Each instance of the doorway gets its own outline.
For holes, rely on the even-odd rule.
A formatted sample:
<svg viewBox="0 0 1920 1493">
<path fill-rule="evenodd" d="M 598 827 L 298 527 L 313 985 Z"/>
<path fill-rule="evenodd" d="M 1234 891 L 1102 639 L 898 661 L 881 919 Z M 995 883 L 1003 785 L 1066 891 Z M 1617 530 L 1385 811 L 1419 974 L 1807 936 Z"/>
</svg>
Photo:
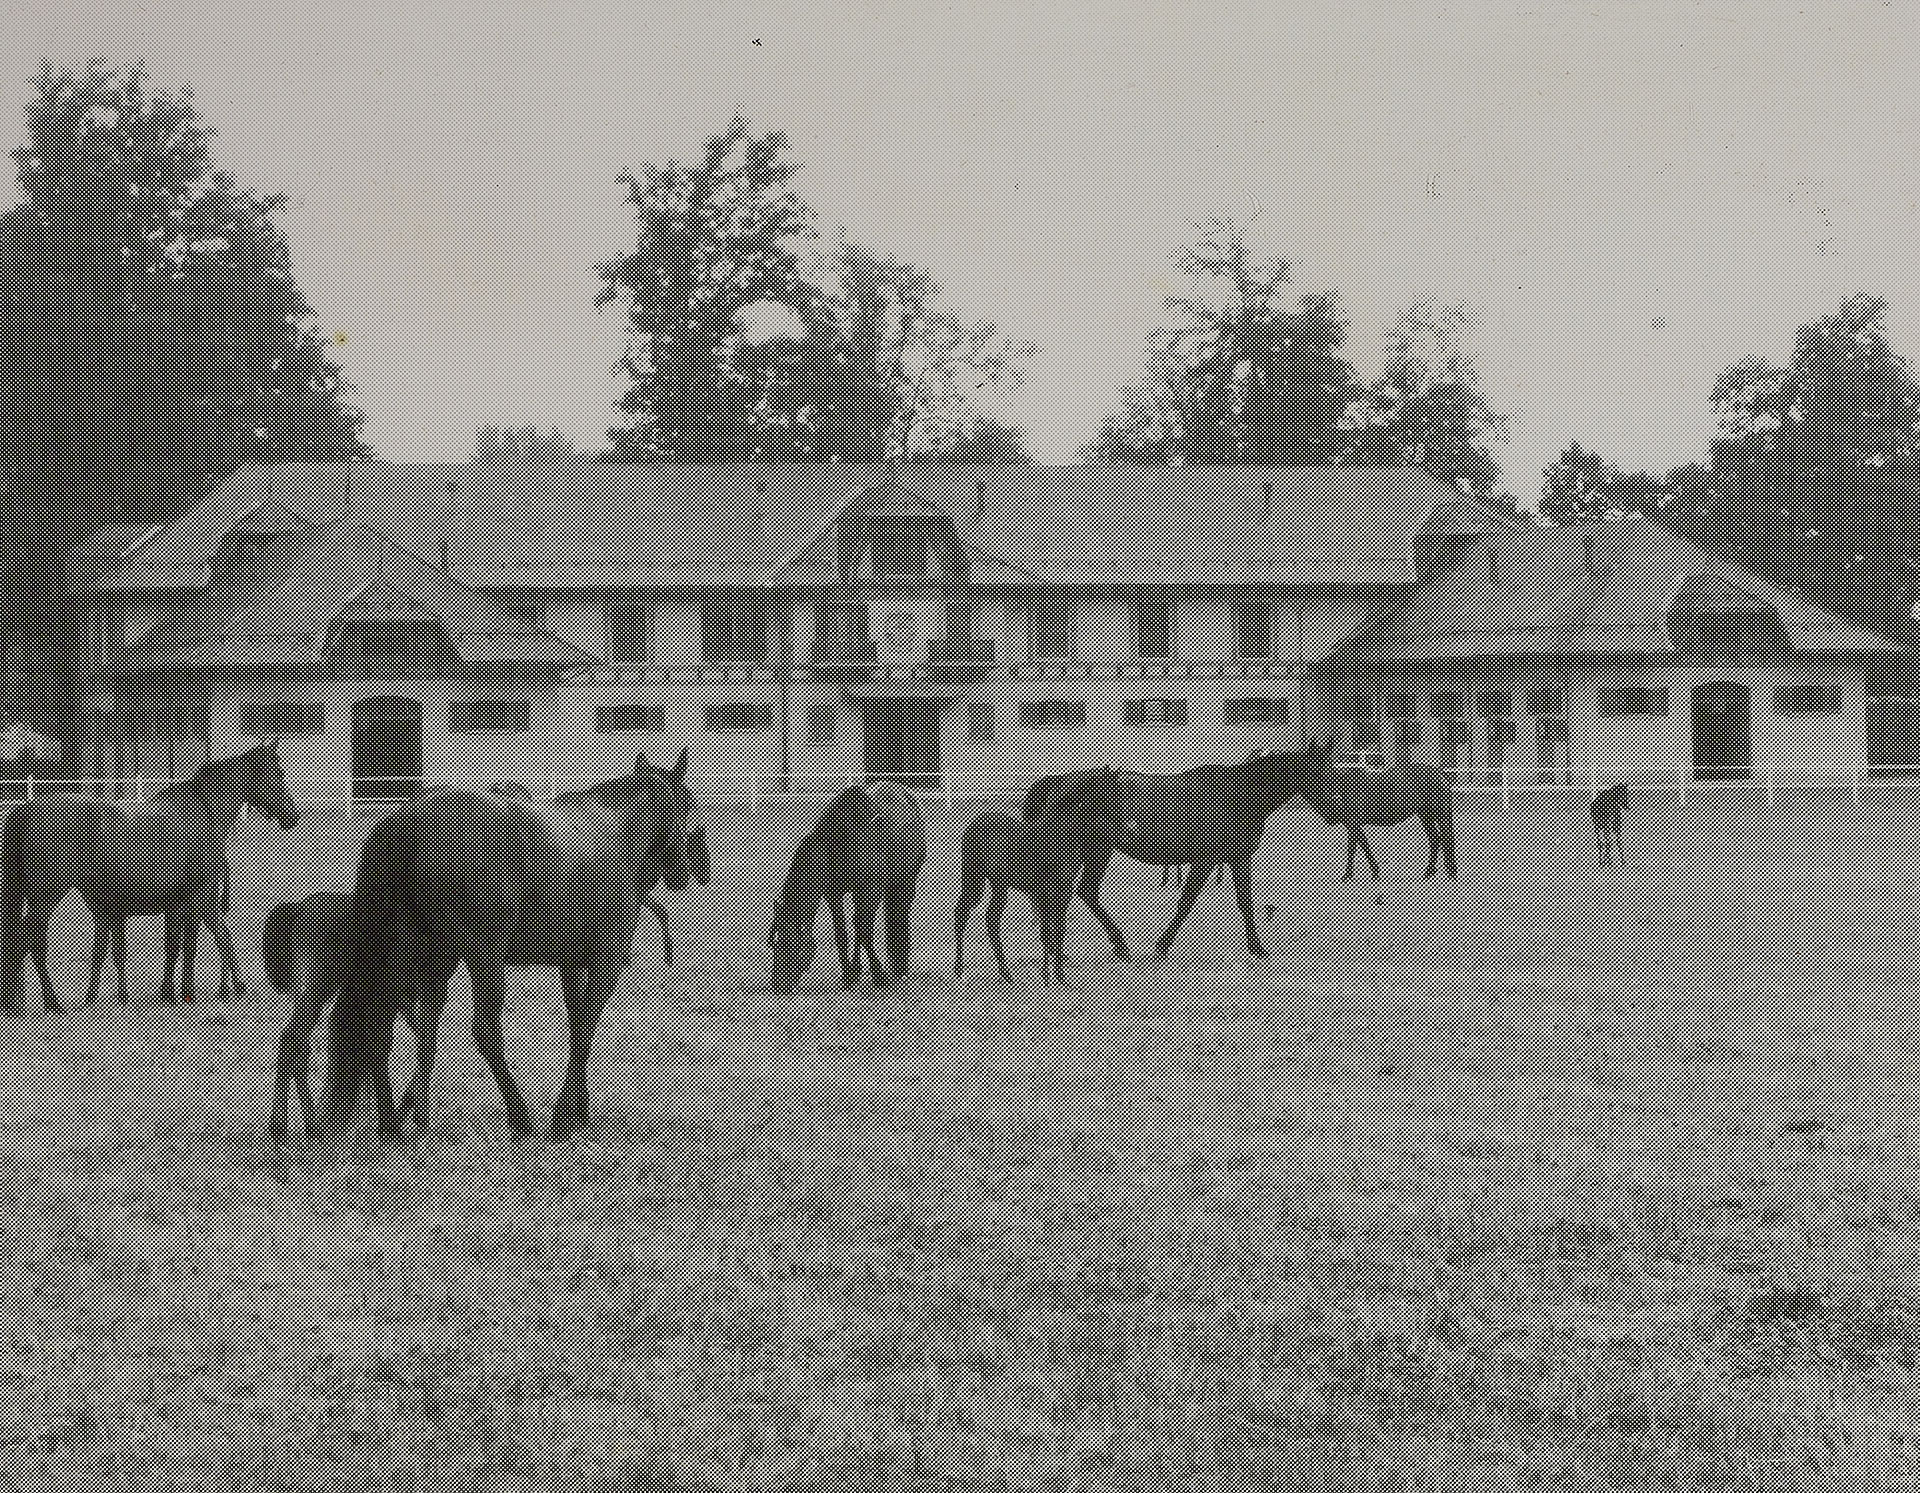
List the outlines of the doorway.
<svg viewBox="0 0 1920 1493">
<path fill-rule="evenodd" d="M 1692 692 L 1694 775 L 1698 780 L 1722 780 L 1749 776 L 1752 764 L 1751 701 L 1749 686 L 1734 680 L 1710 680 L 1697 685 Z"/>
<path fill-rule="evenodd" d="M 357 802 L 393 801 L 417 794 L 424 776 L 423 715 L 420 701 L 404 697 L 377 697 L 355 701 L 352 708 L 351 749 L 352 798 Z"/>
<path fill-rule="evenodd" d="M 940 699 L 890 698 L 863 700 L 863 769 L 868 780 L 885 779 L 899 781 L 915 788 L 937 788 L 943 770 L 939 723 Z"/>
</svg>

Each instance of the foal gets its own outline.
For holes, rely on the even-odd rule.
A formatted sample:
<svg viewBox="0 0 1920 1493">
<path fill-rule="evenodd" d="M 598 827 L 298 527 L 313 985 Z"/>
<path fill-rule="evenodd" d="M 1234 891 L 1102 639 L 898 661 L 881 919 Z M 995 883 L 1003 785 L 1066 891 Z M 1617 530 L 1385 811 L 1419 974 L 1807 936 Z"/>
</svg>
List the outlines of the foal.
<svg viewBox="0 0 1920 1493">
<path fill-rule="evenodd" d="M 991 809 L 978 815 L 966 828 L 961 843 L 961 884 L 955 915 L 955 978 L 961 978 L 965 933 L 984 892 L 988 895 L 985 920 L 987 935 L 1003 980 L 1012 981 L 1001 938 L 1001 920 L 1010 887 L 1020 889 L 1032 906 L 1042 945 L 1042 982 L 1065 979 L 1064 944 L 1066 911 L 1081 868 L 1063 847 L 1057 826 Z"/>
<path fill-rule="evenodd" d="M 1591 801 L 1590 807 L 1599 858 L 1603 866 L 1623 864 L 1622 824 L 1627 794 L 1626 781 L 1616 781 L 1598 790 Z"/>
</svg>

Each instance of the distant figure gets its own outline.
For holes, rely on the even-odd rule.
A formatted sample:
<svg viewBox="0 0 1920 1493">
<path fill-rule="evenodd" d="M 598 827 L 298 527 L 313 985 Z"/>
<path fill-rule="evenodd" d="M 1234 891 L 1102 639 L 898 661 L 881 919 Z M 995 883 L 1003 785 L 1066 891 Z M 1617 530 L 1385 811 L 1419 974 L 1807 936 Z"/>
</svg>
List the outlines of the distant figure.
<svg viewBox="0 0 1920 1493">
<path fill-rule="evenodd" d="M 1603 866 L 1623 864 L 1622 823 L 1627 794 L 1627 782 L 1618 781 L 1601 788 L 1593 797 L 1590 807 L 1599 858 Z"/>
</svg>

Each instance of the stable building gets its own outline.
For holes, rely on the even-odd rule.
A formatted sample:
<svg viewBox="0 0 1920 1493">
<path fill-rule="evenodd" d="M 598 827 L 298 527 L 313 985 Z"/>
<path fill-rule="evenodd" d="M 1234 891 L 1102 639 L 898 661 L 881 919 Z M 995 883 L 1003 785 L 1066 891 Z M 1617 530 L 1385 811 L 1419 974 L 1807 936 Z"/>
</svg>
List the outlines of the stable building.
<svg viewBox="0 0 1920 1493">
<path fill-rule="evenodd" d="M 1101 763 L 1156 769 L 1298 739 L 1325 715 L 1318 682 L 1340 642 L 1418 576 L 1424 524 L 1451 504 L 1451 490 L 1420 471 L 1328 467 L 1252 468 L 630 465 L 575 458 L 441 467 L 315 461 L 248 467 L 166 527 L 102 531 L 79 568 L 96 681 L 84 705 L 86 770 L 104 777 L 167 777 L 266 735 L 278 738 L 302 797 L 377 801 L 425 779 L 509 784 L 542 793 L 621 772 L 640 748 L 662 759 L 686 745 L 710 791 L 822 787 L 870 774 L 965 790 L 1019 788 L 1038 773 Z"/>
<path fill-rule="evenodd" d="M 1471 781 L 1537 783 L 1819 777 L 1920 767 L 1911 657 L 1892 642 L 1776 587 L 1637 516 L 1553 526 L 1527 522 L 1464 498 L 1433 518 L 1420 584 L 1387 600 L 1343 646 L 1328 678 L 1331 703 L 1345 745 L 1440 761 Z"/>
</svg>

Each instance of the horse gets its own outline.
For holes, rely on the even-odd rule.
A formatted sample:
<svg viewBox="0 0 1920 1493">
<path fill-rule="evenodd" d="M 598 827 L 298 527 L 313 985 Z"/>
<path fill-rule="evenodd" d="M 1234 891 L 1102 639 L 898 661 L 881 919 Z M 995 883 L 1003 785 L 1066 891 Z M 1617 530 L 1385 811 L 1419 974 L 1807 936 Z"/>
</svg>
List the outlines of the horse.
<svg viewBox="0 0 1920 1493">
<path fill-rule="evenodd" d="M 1424 875 L 1430 880 L 1440 868 L 1449 880 L 1455 879 L 1455 821 L 1452 790 L 1447 771 L 1441 764 L 1416 759 L 1381 764 L 1333 761 L 1322 742 L 1310 742 L 1304 750 L 1306 798 L 1327 823 L 1348 828 L 1349 838 L 1347 865 L 1342 880 L 1354 877 L 1357 856 L 1363 854 L 1374 879 L 1380 879 L 1381 870 L 1365 834 L 1366 827 L 1396 827 L 1418 817 L 1426 829 L 1430 854 Z"/>
<path fill-rule="evenodd" d="M 1176 913 L 1155 946 L 1163 959 L 1211 876 L 1221 865 L 1230 868 L 1250 954 L 1261 959 L 1268 953 L 1258 934 L 1251 896 L 1251 863 L 1269 819 L 1281 806 L 1306 789 L 1306 761 L 1300 752 L 1265 751 L 1236 762 L 1202 764 L 1175 772 L 1143 773 L 1102 768 L 1039 780 L 1026 796 L 1025 815 L 1059 837 L 1080 866 L 1075 889 L 1107 930 L 1118 958 L 1127 958 L 1125 942 L 1099 899 L 1099 890 L 1116 852 L 1151 866 L 1186 868 Z"/>
<path fill-rule="evenodd" d="M 263 923 L 260 946 L 263 973 L 271 990 L 294 1003 L 281 1032 L 268 1134 L 277 1146 L 288 1141 L 289 1093 L 298 1094 L 304 1127 L 311 1134 L 316 1124 L 309 1080 L 312 1035 L 328 1005 L 342 987 L 350 894 L 326 890 L 271 909 Z M 407 1113 L 414 1095 L 412 1089 L 399 1106 L 399 1114 Z M 408 1009 L 400 1013 L 413 1028 L 416 1013 Z"/>
<path fill-rule="evenodd" d="M 772 986 L 777 995 L 789 995 L 813 964 L 816 952 L 813 925 L 821 901 L 828 904 L 845 987 L 853 988 L 860 979 L 862 954 L 876 989 L 905 979 L 908 967 L 912 908 L 916 879 L 927 858 L 928 842 L 924 820 L 913 794 L 900 784 L 880 780 L 848 787 L 832 800 L 797 844 L 768 936 L 773 953 Z M 885 908 L 888 957 L 883 966 L 873 943 L 877 916 Z M 847 903 L 852 909 L 852 941 L 847 923 Z"/>
<path fill-rule="evenodd" d="M 509 1130 L 521 1140 L 532 1134 L 528 1111 L 505 1057 L 502 1024 L 506 968 L 553 968 L 559 973 L 569 1019 L 570 1046 L 566 1074 L 554 1106 L 553 1135 L 561 1141 L 588 1124 L 587 1065 L 592 1032 L 630 957 L 640 908 L 659 884 L 673 892 L 708 875 L 705 837 L 696 830 L 684 749 L 674 770 L 662 771 L 640 756 L 631 778 L 543 805 L 468 788 L 441 787 L 400 805 L 372 826 L 363 842 L 347 913 L 343 973 L 328 1018 L 326 1129 L 345 1124 L 372 1077 L 378 1135 L 398 1134 L 403 1116 L 383 1075 L 400 1013 L 418 1011 L 412 1115 L 424 1127 L 437 1029 L 454 971 L 464 964 L 473 989 L 475 1044 L 500 1086 Z"/>
<path fill-rule="evenodd" d="M 955 914 L 955 979 L 961 979 L 965 933 L 983 894 L 990 891 L 985 916 L 987 935 L 1003 980 L 1012 981 L 1001 938 L 1001 920 L 1010 887 L 1020 889 L 1032 906 L 1042 945 L 1042 981 L 1065 980 L 1064 922 L 1079 867 L 1063 854 L 1047 825 L 991 809 L 978 815 L 964 831 L 961 844 L 961 886 Z"/>
<path fill-rule="evenodd" d="M 208 926 L 238 991 L 243 991 L 221 902 L 229 867 L 225 846 L 241 807 L 246 807 L 292 832 L 300 818 L 287 793 L 278 748 L 268 741 L 230 759 L 208 763 L 191 777 L 163 788 L 147 803 L 129 807 L 108 799 L 56 792 L 13 805 L 0 828 L 0 1008 L 16 1007 L 21 994 L 23 957 L 32 957 L 48 1010 L 60 1010 L 48 973 L 46 953 L 51 915 L 70 893 L 79 892 L 94 918 L 92 969 L 87 1000 L 96 996 L 102 961 L 109 944 L 114 954 L 117 992 L 124 1001 L 125 923 L 130 917 L 174 914 Z M 191 970 L 183 994 L 191 999 Z"/>
<path fill-rule="evenodd" d="M 1622 831 L 1628 788 L 1626 781 L 1617 781 L 1600 788 L 1591 800 L 1590 809 L 1600 862 L 1604 866 L 1624 863 Z"/>
</svg>

